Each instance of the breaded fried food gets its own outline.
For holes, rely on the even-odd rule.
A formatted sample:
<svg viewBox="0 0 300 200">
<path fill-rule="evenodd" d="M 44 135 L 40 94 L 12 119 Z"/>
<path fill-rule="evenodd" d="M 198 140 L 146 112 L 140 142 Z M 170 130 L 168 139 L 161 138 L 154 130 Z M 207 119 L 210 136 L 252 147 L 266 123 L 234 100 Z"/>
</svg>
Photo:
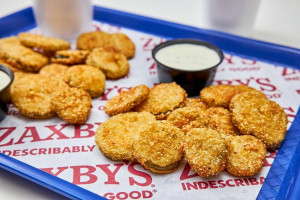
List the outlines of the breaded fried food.
<svg viewBox="0 0 300 200">
<path fill-rule="evenodd" d="M 21 44 L 19 39 L 17 38 L 19 37 L 12 36 L 11 37 L 7 37 L 3 38 L 0 39 L 0 46 L 5 43 L 8 44 L 16 45 L 20 45 Z"/>
<path fill-rule="evenodd" d="M 215 86 L 210 86 L 205 88 L 201 90 L 200 95 L 201 99 L 206 103 L 207 103 L 210 108 L 212 106 L 228 108 L 229 104 L 231 100 L 236 94 L 250 91 L 259 93 L 264 96 L 264 94 L 258 90 L 254 88 L 248 86 L 242 85 L 213 85 Z"/>
<path fill-rule="evenodd" d="M 239 131 L 238 130 L 234 125 L 232 121 L 230 111 L 222 107 L 210 107 L 210 108 L 206 110 L 207 114 L 206 123 L 208 128 L 210 128 L 217 131 L 220 134 L 222 138 L 227 139 L 229 135 L 230 136 L 233 136 L 240 135 Z"/>
<path fill-rule="evenodd" d="M 54 112 L 61 118 L 65 121 L 71 124 L 84 124 L 88 118 L 90 114 L 92 105 L 92 100 L 89 94 L 85 91 L 81 89 L 75 88 L 68 88 L 60 90 L 59 90 L 53 93 L 52 96 L 52 101 L 51 101 L 53 108 Z"/>
<path fill-rule="evenodd" d="M 228 147 L 228 156 L 226 166 L 226 170 L 231 174 L 237 176 L 252 176 L 260 172 L 263 166 L 264 161 L 267 152 L 264 143 L 255 137 L 250 135 L 244 135 L 242 136 L 236 136 L 232 137 Z"/>
<path fill-rule="evenodd" d="M 206 117 L 206 113 L 205 110 L 203 110 L 197 107 L 182 107 L 184 108 L 179 108 L 175 110 L 167 117 L 167 121 L 171 122 L 173 125 L 179 128 L 185 133 L 186 133 L 192 128 L 197 128 L 206 126 L 205 121 Z"/>
<path fill-rule="evenodd" d="M 51 103 L 51 94 L 55 91 L 68 87 L 62 80 L 49 77 L 38 74 L 30 75 L 23 77 L 14 84 L 11 92 L 11 96 L 13 104 L 18 108 L 22 115 L 31 118 L 35 118 L 39 119 L 50 118 L 56 115 L 54 111 L 53 112 L 53 107 Z"/>
<path fill-rule="evenodd" d="M 157 119 L 166 119 L 169 114 L 174 110 L 178 108 L 183 106 L 183 102 L 184 102 L 187 96 L 186 91 L 174 82 L 172 83 L 163 83 L 156 85 L 152 88 L 151 87 L 150 92 L 148 96 L 145 101 L 144 101 L 136 107 L 135 108 L 136 111 L 147 111 L 155 115 Z"/>
<path fill-rule="evenodd" d="M 35 75 L 32 73 L 25 73 L 20 71 L 18 72 L 14 72 L 14 80 L 9 88 L 8 88 L 0 93 L 0 102 L 7 103 L 11 103 L 11 96 L 12 90 L 15 84 L 17 84 L 18 81 L 22 78 L 26 76 Z"/>
<path fill-rule="evenodd" d="M 78 88 L 82 89 L 86 91 L 90 94 L 91 97 L 97 97 L 103 94 L 105 87 L 105 78 L 106 80 L 104 73 L 100 70 L 94 67 L 87 65 L 76 65 L 69 68 L 68 69 L 65 74 L 64 79 L 64 80 L 69 86 Z"/>
<path fill-rule="evenodd" d="M 23 32 L 18 34 L 18 37 L 21 42 L 21 44 L 27 47 L 32 48 L 36 48 L 40 49 L 45 52 L 53 52 L 61 50 L 65 50 L 70 49 L 70 43 L 64 40 L 57 38 L 48 37 L 41 35 L 31 33 L 27 33 Z"/>
<path fill-rule="evenodd" d="M 182 142 L 184 134 L 181 130 L 174 126 L 168 121 L 159 121 L 150 123 L 143 129 L 142 129 L 138 137 L 134 143 L 134 149 L 133 153 L 138 162 L 145 167 L 145 168 L 157 173 L 169 173 L 175 171 L 178 167 L 182 158 L 183 154 L 182 147 Z"/>
<path fill-rule="evenodd" d="M 139 85 L 137 86 L 132 88 L 128 91 L 123 91 L 111 99 L 107 101 L 107 102 L 104 107 L 105 112 L 110 116 L 130 111 L 132 108 L 138 105 L 143 101 L 146 99 L 149 94 L 150 89 L 145 85 Z"/>
<path fill-rule="evenodd" d="M 190 107 L 199 108 L 204 110 L 207 109 L 207 104 L 204 102 L 199 98 L 187 98 L 184 102 L 184 106 L 186 107 Z"/>
<path fill-rule="evenodd" d="M 217 175 L 225 169 L 226 160 L 227 156 L 227 148 L 224 140 L 217 131 L 207 128 L 193 128 L 185 135 L 184 140 L 183 150 L 184 150 L 185 157 L 192 169 L 196 171 L 200 175 L 198 176 L 207 177 Z"/>
<path fill-rule="evenodd" d="M 263 141 L 268 149 L 273 149 L 279 146 L 284 139 L 287 128 L 287 122 L 288 124 L 287 116 L 283 109 L 275 102 L 269 100 L 263 96 L 257 93 L 249 92 L 245 92 L 236 95 L 230 102 L 230 110 L 232 113 L 232 121 L 242 134 L 251 134 Z"/>
<path fill-rule="evenodd" d="M 59 64 L 49 64 L 51 65 L 47 65 L 42 68 L 39 72 L 40 74 L 53 77 L 59 78 L 63 80 L 66 72 L 67 71 L 69 67 L 65 65 Z"/>
<path fill-rule="evenodd" d="M 47 57 L 21 45 L 15 44 L 4 43 L 0 45 L 0 58 L 10 65 L 23 71 L 32 72 L 37 72 L 44 66 L 48 64 L 48 59 Z"/>
<path fill-rule="evenodd" d="M 129 59 L 132 58 L 135 54 L 135 45 L 132 41 L 127 35 L 120 33 L 115 33 L 110 35 L 112 42 L 112 46 L 119 50 L 120 50 L 120 52 L 124 54 L 128 60 Z"/>
<path fill-rule="evenodd" d="M 129 63 L 124 55 L 113 48 L 109 47 L 110 48 L 96 48 L 91 52 L 87 58 L 86 63 L 87 64 L 95 67 L 103 71 L 107 78 L 110 79 L 118 79 L 128 74 L 130 67 Z"/>
<path fill-rule="evenodd" d="M 93 50 L 94 48 L 101 47 L 111 46 L 111 43 L 109 37 L 110 37 L 108 33 L 101 31 L 92 31 L 94 32 L 89 32 L 81 34 L 77 39 L 76 45 L 78 49 L 83 50 Z"/>
<path fill-rule="evenodd" d="M 131 39 L 126 35 L 121 33 L 108 34 L 108 33 L 101 31 L 94 31 L 92 32 L 84 33 L 79 36 L 77 40 L 77 48 L 81 50 L 92 50 L 95 48 L 100 48 L 113 47 L 120 51 L 121 53 L 125 55 L 127 59 L 131 58 L 134 56 L 135 52 L 135 46 Z"/>
<path fill-rule="evenodd" d="M 51 58 L 51 62 L 54 63 L 62 64 L 67 65 L 71 65 L 84 64 L 87 57 L 90 52 L 86 50 L 62 50 L 60 51 L 56 51 L 54 56 Z"/>
<path fill-rule="evenodd" d="M 97 129 L 95 135 L 95 141 L 98 147 L 103 154 L 113 160 L 117 160 L 121 161 L 123 160 L 136 161 L 135 157 L 133 155 L 133 142 L 138 136 L 140 132 L 148 123 L 152 123 L 156 122 L 155 116 L 147 112 L 139 112 L 141 113 L 133 112 L 126 113 L 122 113 L 114 116 L 110 118 L 100 125 Z"/>
<path fill-rule="evenodd" d="M 9 64 L 8 64 L 4 61 L 6 60 L 0 59 L 0 64 L 5 66 L 12 70 L 12 72 L 23 72 L 23 71 L 19 69 L 14 67 Z"/>
</svg>

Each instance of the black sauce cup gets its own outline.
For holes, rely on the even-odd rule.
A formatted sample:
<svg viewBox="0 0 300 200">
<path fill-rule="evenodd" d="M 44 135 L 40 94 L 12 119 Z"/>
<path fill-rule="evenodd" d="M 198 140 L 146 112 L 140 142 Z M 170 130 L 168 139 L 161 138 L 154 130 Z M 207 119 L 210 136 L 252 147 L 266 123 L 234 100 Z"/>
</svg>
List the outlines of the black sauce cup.
<svg viewBox="0 0 300 200">
<path fill-rule="evenodd" d="M 0 64 L 0 71 L 1 71 L 5 73 L 10 77 L 10 81 L 5 87 L 1 88 L 0 89 L 0 94 L 4 93 L 10 86 L 12 83 L 14 79 L 14 75 L 12 71 L 7 67 L 3 65 Z M 0 101 L 0 123 L 6 116 L 6 114 L 8 110 L 7 104 Z"/>
<path fill-rule="evenodd" d="M 152 51 L 152 56 L 156 63 L 159 80 L 162 83 L 166 83 L 175 82 L 179 85 L 185 89 L 189 97 L 198 96 L 201 89 L 210 85 L 211 85 L 216 73 L 217 68 L 222 62 L 224 58 L 223 53 L 219 48 L 212 44 L 204 41 L 193 39 L 175 39 L 160 44 L 155 47 Z M 167 46 L 174 45 L 177 44 L 193 44 L 203 46 L 208 48 L 216 52 L 219 57 L 219 62 L 215 65 L 211 66 L 207 66 L 207 68 L 198 70 L 188 70 L 176 69 L 161 63 L 155 56 L 158 51 Z"/>
</svg>

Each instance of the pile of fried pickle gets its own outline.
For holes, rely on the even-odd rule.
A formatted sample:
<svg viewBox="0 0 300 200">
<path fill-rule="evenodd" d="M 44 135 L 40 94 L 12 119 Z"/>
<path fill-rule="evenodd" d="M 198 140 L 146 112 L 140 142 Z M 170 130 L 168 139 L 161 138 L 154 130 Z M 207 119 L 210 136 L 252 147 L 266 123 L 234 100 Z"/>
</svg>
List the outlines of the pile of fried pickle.
<svg viewBox="0 0 300 200">
<path fill-rule="evenodd" d="M 31 33 L 19 33 L 18 36 L 9 37 L 0 39 L 0 64 L 5 65 L 11 69 L 14 73 L 14 81 L 10 88 L 0 94 L 0 101 L 6 103 L 12 102 L 24 117 L 39 119 L 51 118 L 57 115 L 67 122 L 73 124 L 83 124 L 88 118 L 90 114 L 92 103 L 92 98 L 97 97 L 102 95 L 105 89 L 105 79 L 118 79 L 123 77 L 128 74 L 130 66 L 128 60 L 134 56 L 135 52 L 135 45 L 125 34 L 119 33 L 110 34 L 102 31 L 95 31 L 93 32 L 84 33 L 77 38 L 76 49 L 71 49 L 70 43 L 64 40 Z"/>
<path fill-rule="evenodd" d="M 218 85 L 206 87 L 200 91 L 200 98 L 187 98 L 186 91 L 174 82 L 172 83 L 162 83 L 149 88 L 145 85 L 139 85 L 127 91 L 123 91 L 108 101 L 105 106 L 105 112 L 111 117 L 99 126 L 95 134 L 95 142 L 104 155 L 113 160 L 127 160 L 139 163 L 147 169 L 157 173 L 167 173 L 175 171 L 184 157 L 194 171 L 204 178 L 216 175 L 225 170 L 235 176 L 251 176 L 260 173 L 268 150 L 273 150 L 279 147 L 285 136 L 288 120 L 284 110 L 275 102 L 270 100 L 260 91 L 246 85 Z"/>
</svg>

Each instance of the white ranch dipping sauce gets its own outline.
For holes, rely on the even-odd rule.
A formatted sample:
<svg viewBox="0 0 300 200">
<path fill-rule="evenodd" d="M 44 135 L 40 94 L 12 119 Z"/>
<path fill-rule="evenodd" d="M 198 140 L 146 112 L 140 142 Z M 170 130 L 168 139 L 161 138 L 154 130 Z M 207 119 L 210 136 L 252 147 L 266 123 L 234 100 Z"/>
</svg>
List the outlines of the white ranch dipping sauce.
<svg viewBox="0 0 300 200">
<path fill-rule="evenodd" d="M 220 59 L 219 55 L 213 50 L 207 47 L 195 44 L 182 43 L 184 44 L 176 44 L 167 46 L 162 48 L 155 54 L 155 58 L 161 63 L 167 66 L 175 69 L 188 70 L 202 70 L 214 66 L 219 63 Z"/>
<path fill-rule="evenodd" d="M 4 72 L 0 70 L 0 90 L 1 90 L 8 85 L 10 81 L 10 77 Z"/>
</svg>

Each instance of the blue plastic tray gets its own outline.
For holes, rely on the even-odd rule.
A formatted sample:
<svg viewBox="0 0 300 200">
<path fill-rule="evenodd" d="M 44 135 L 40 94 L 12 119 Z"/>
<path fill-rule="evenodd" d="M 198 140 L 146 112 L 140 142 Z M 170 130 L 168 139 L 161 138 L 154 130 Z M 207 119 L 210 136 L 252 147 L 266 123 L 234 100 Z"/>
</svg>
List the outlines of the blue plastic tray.
<svg viewBox="0 0 300 200">
<path fill-rule="evenodd" d="M 160 20 L 122 12 L 100 7 L 94 7 L 94 18 L 95 20 L 148 33 L 166 38 L 196 38 L 208 41 L 218 46 L 227 52 L 230 52 L 263 61 L 297 69 L 300 69 L 300 50 L 293 48 L 268 43 L 214 31 L 206 30 Z M 258 195 L 257 199 L 298 199 L 300 196 L 300 179 L 299 175 L 300 165 L 300 148 L 300 112 L 298 108 L 298 112 L 274 161 L 263 185 Z M 45 172 L 0 153 L 0 167 L 32 181 L 72 199 L 105 199 L 93 193 Z M 33 15 L 32 8 L 28 8 L 0 19 L 0 38 L 11 35 L 37 27 Z"/>
</svg>

